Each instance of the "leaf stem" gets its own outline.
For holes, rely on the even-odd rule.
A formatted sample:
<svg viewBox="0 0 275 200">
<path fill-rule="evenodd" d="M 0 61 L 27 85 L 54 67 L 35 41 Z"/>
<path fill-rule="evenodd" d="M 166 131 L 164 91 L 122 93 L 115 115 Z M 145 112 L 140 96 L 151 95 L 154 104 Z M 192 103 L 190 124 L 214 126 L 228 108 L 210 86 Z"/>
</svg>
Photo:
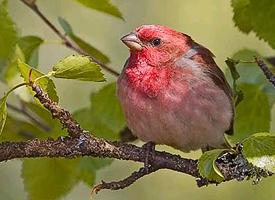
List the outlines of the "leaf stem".
<svg viewBox="0 0 275 200">
<path fill-rule="evenodd" d="M 29 84 L 27 83 L 21 83 L 17 85 L 10 89 L 5 95 L 6 96 L 7 96 L 13 91 L 18 88 Z"/>
<path fill-rule="evenodd" d="M 36 78 L 33 82 L 35 83 L 41 79 L 44 78 L 48 77 L 48 78 L 54 74 L 54 73 L 55 72 L 51 71 L 47 74 L 45 74 L 41 76 Z"/>
</svg>

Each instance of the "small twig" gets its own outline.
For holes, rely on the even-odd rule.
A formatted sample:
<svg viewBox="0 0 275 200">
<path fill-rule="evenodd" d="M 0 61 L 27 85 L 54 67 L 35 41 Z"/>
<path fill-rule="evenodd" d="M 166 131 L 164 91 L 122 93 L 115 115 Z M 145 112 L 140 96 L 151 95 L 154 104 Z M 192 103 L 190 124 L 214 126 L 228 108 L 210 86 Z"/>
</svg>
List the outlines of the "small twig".
<svg viewBox="0 0 275 200">
<path fill-rule="evenodd" d="M 92 61 L 96 63 L 102 67 L 104 69 L 115 76 L 119 76 L 119 73 L 113 69 L 106 65 L 89 54 L 79 47 L 75 43 L 71 41 L 63 34 L 58 30 L 54 24 L 50 22 L 47 18 L 39 9 L 35 2 L 36 1 L 22 0 L 21 1 L 37 14 L 45 23 L 45 24 L 49 26 L 63 42 L 65 46 L 80 54 L 90 57 Z"/>
<path fill-rule="evenodd" d="M 136 181 L 146 175 L 148 175 L 158 170 L 158 168 L 151 166 L 147 168 L 142 167 L 137 171 L 133 172 L 130 176 L 125 178 L 125 179 L 119 181 L 109 182 L 108 183 L 103 181 L 102 182 L 102 183 L 97 185 L 92 189 L 92 193 L 98 193 L 100 190 L 105 189 L 116 190 L 123 189 L 131 185 Z"/>
<path fill-rule="evenodd" d="M 261 69 L 265 75 L 268 80 L 273 84 L 274 87 L 275 85 L 275 75 L 273 75 L 273 74 L 268 67 L 264 62 L 263 60 L 259 59 L 256 57 L 255 56 L 255 60 L 257 64 Z"/>
</svg>

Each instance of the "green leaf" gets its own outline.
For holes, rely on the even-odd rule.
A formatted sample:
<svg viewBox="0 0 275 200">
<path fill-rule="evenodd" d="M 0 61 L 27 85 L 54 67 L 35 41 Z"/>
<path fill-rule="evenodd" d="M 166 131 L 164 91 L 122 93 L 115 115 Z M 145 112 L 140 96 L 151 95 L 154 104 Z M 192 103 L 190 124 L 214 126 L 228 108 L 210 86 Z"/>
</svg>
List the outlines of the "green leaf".
<svg viewBox="0 0 275 200">
<path fill-rule="evenodd" d="M 240 141 L 245 138 L 257 132 L 269 131 L 270 127 L 270 119 L 271 121 L 270 112 L 270 106 L 268 98 L 266 94 L 262 90 L 261 85 L 249 84 L 245 84 L 243 83 L 239 85 L 240 89 L 244 92 L 244 100 L 240 103 L 236 109 L 235 128 L 235 134 L 229 138 L 235 142 Z"/>
<path fill-rule="evenodd" d="M 17 42 L 17 34 L 15 25 L 12 20 L 8 14 L 7 9 L 7 1 L 5 0 L 0 4 L 0 42 L 1 46 L 0 51 L 0 63 L 6 62 L 6 61 L 12 54 L 14 50 L 15 46 Z M 2 68 L 1 66 L 0 70 L 1 72 L 1 68 Z"/>
<path fill-rule="evenodd" d="M 238 72 L 240 76 L 240 77 L 236 82 L 237 89 L 239 89 L 237 85 L 243 83 L 256 84 L 260 86 L 261 86 L 263 92 L 268 95 L 270 106 L 271 104 L 272 106 L 275 101 L 275 94 L 273 85 L 267 80 L 263 73 L 260 69 L 256 64 L 257 63 L 247 63 L 251 61 L 254 62 L 254 56 L 260 57 L 264 57 L 255 51 L 250 50 L 246 49 L 244 49 L 235 53 L 232 57 L 232 59 L 238 63 L 236 66 Z M 229 75 L 229 70 L 227 70 L 226 73 L 228 80 L 232 80 L 233 84 L 233 90 L 234 88 L 234 81 Z M 272 67 L 269 63 L 268 61 L 264 60 L 267 65 L 272 69 Z M 242 62 L 244 61 L 249 61 L 247 62 Z"/>
<path fill-rule="evenodd" d="M 270 171 L 274 173 L 275 173 L 275 135 L 274 135 L 267 133 L 257 133 L 248 138 L 243 141 L 243 153 L 249 162 L 256 166 Z"/>
<path fill-rule="evenodd" d="M 47 139 L 49 136 L 48 132 L 45 131 L 41 129 L 41 127 L 36 124 L 35 125 L 28 122 L 24 121 L 20 119 L 16 119 L 16 118 L 12 116 L 12 112 L 11 114 L 7 116 L 6 124 L 2 134 L 0 137 L 0 140 L 1 142 L 6 141 L 23 141 L 28 139 L 41 138 Z"/>
<path fill-rule="evenodd" d="M 116 83 L 112 83 L 107 85 L 95 94 L 92 95 L 91 100 L 91 104 L 92 104 L 91 108 L 85 108 L 78 111 L 73 114 L 75 118 L 81 125 L 85 129 L 90 131 L 98 137 L 102 137 L 106 139 L 114 140 L 119 138 L 119 133 L 126 125 L 125 119 L 119 102 L 116 96 Z"/>
<path fill-rule="evenodd" d="M 216 161 L 221 154 L 226 150 L 222 149 L 216 149 L 214 150 L 208 151 L 204 153 L 203 154 L 199 159 L 198 161 L 198 165 L 199 171 L 202 177 L 206 178 L 209 180 L 214 181 L 218 183 L 222 182 L 224 179 L 223 175 L 221 173 L 217 167 L 216 165 Z"/>
<path fill-rule="evenodd" d="M 237 69 L 240 75 L 240 77 L 238 80 L 239 83 L 243 83 L 260 84 L 267 84 L 268 82 L 262 72 L 256 64 L 257 63 L 250 63 L 240 62 L 243 61 L 250 61 L 254 62 L 254 56 L 261 57 L 261 56 L 258 52 L 246 49 L 244 49 L 235 53 L 232 57 L 232 59 L 239 61 L 239 64 L 237 65 Z"/>
<path fill-rule="evenodd" d="M 12 88 L 17 85 L 23 82 L 22 78 L 18 69 L 18 59 L 25 61 L 25 57 L 24 54 L 21 49 L 17 44 L 13 55 L 9 60 L 4 76 L 4 79 L 7 84 L 10 88 Z M 33 100 L 33 98 L 30 94 L 30 93 L 26 87 L 22 87 L 12 92 L 15 94 L 22 100 L 28 102 Z"/>
<path fill-rule="evenodd" d="M 40 79 L 35 83 L 40 87 L 41 87 L 44 92 L 46 92 L 53 101 L 58 102 L 59 99 L 56 92 L 54 83 L 53 82 L 50 78 L 46 77 Z M 20 72 L 22 77 L 24 78 L 25 82 L 29 82 L 29 73 L 32 68 L 32 79 L 34 80 L 39 77 L 43 76 L 44 74 L 35 69 L 30 67 L 30 66 L 23 62 L 19 60 L 18 61 L 18 68 Z"/>
<path fill-rule="evenodd" d="M 240 62 L 229 58 L 228 57 L 226 61 L 225 61 L 230 71 L 231 75 L 231 76 L 233 79 L 233 87 L 234 103 L 235 101 L 234 105 L 237 106 L 243 99 L 243 92 L 239 89 L 237 85 L 237 81 L 240 77 L 240 76 L 236 68 L 236 65 Z"/>
<path fill-rule="evenodd" d="M 91 96 L 91 98 L 92 110 L 95 115 L 100 115 L 101 119 L 101 122 L 105 124 L 108 128 L 112 129 L 114 132 L 118 132 L 122 130 L 126 125 L 126 124 L 123 112 L 120 104 L 118 99 L 116 95 L 116 83 L 112 83 L 105 86 L 99 91 L 95 94 Z"/>
<path fill-rule="evenodd" d="M 78 171 L 79 173 L 78 178 L 88 185 L 88 186 L 92 186 L 94 183 L 96 175 L 96 171 L 105 167 L 111 164 L 112 163 L 112 159 L 103 159 L 87 157 L 83 157 L 82 159 L 81 157 L 78 167 Z"/>
<path fill-rule="evenodd" d="M 7 106 L 6 104 L 7 96 L 5 96 L 1 98 L 0 101 L 0 136 L 4 128 L 6 122 L 7 114 Z"/>
<path fill-rule="evenodd" d="M 21 49 L 17 44 L 13 55 L 9 61 L 8 66 L 7 64 L 7 69 L 5 73 L 4 78 L 7 84 L 11 87 L 12 87 L 22 82 L 22 78 L 20 78 L 20 73 L 18 71 L 17 63 L 19 59 L 23 61 L 25 61 L 25 57 L 24 54 Z"/>
<path fill-rule="evenodd" d="M 73 33 L 73 30 L 71 26 L 64 18 L 60 17 L 58 17 L 58 21 L 61 26 L 67 35 L 69 35 Z"/>
<path fill-rule="evenodd" d="M 95 0 L 76 0 L 76 1 L 89 8 L 97 10 L 101 12 L 103 12 L 112 15 L 121 19 L 123 19 L 123 17 L 121 13 L 110 1 L 111 0 L 99 0 L 101 1 Z"/>
<path fill-rule="evenodd" d="M 40 46 L 43 42 L 44 41 L 40 38 L 36 36 L 26 36 L 19 38 L 19 39 L 18 43 L 23 52 L 25 56 L 26 61 L 29 65 L 33 66 L 37 66 L 38 64 L 38 58 L 35 57 L 38 56 L 38 53 L 37 53 Z"/>
<path fill-rule="evenodd" d="M 45 199 L 49 200 L 53 200 L 58 199 L 66 194 L 75 186 L 78 181 L 77 176 L 77 172 L 75 169 L 78 164 L 78 160 L 66 159 L 50 159 L 45 158 L 41 159 L 32 159 L 24 160 L 22 170 L 22 176 L 24 180 L 24 185 L 29 197 L 28 199 L 37 200 Z"/>
<path fill-rule="evenodd" d="M 227 65 L 228 66 L 231 73 L 231 75 L 234 81 L 237 81 L 240 77 L 240 76 L 236 68 L 236 66 L 239 62 L 239 61 L 229 58 L 228 57 L 226 61 L 225 61 Z"/>
<path fill-rule="evenodd" d="M 239 29 L 245 33 L 249 33 L 252 29 L 253 28 L 251 22 L 251 20 L 249 14 L 249 8 L 250 0 L 232 0 L 231 2 L 231 6 L 232 4 L 234 14 L 233 19 L 235 23 L 235 24 Z"/>
<path fill-rule="evenodd" d="M 95 63 L 91 61 L 88 57 L 80 55 L 72 55 L 60 61 L 56 64 L 53 67 L 53 73 L 52 75 L 57 78 L 75 79 L 85 81 L 94 81 L 98 82 L 100 81 L 104 81 L 105 79 L 98 64 Z"/>
<path fill-rule="evenodd" d="M 232 0 L 232 5 L 234 13 L 233 19 L 236 25 L 239 29 L 245 33 L 248 33 L 252 31 L 256 33 L 257 37 L 267 42 L 273 48 L 275 48 L 275 39 L 274 35 L 275 29 L 275 20 L 266 20 L 275 18 L 275 1 L 271 0 L 260 1 L 258 0 Z"/>
<path fill-rule="evenodd" d="M 102 122 L 101 116 L 95 115 L 91 108 L 84 108 L 77 111 L 73 113 L 74 119 L 75 119 L 79 122 L 82 128 L 91 132 L 95 136 L 110 140 L 115 140 L 119 139 L 119 133 L 114 131 L 113 130 L 113 129 L 108 127 L 107 125 Z"/>
<path fill-rule="evenodd" d="M 59 17 L 58 19 L 60 24 L 68 36 L 83 50 L 88 54 L 92 56 L 103 63 L 107 64 L 106 63 L 110 62 L 109 58 L 104 54 L 94 47 L 89 44 L 74 33 L 72 28 L 68 22 L 63 18 Z"/>
<path fill-rule="evenodd" d="M 69 37 L 82 49 L 88 54 L 92 56 L 98 60 L 99 60 L 103 63 L 109 63 L 110 61 L 108 57 L 97 49 L 92 46 L 83 40 L 79 37 L 74 34 L 70 34 Z"/>
</svg>

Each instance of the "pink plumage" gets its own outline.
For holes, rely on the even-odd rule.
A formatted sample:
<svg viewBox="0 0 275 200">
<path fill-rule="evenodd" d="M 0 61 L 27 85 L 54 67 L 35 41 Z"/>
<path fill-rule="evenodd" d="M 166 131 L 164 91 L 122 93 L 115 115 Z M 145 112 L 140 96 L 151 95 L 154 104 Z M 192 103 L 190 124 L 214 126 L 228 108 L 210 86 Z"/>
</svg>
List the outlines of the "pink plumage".
<svg viewBox="0 0 275 200">
<path fill-rule="evenodd" d="M 209 147 L 222 147 L 226 142 L 224 138 L 224 132 L 232 134 L 233 126 L 234 110 L 232 100 L 232 93 L 223 73 L 218 67 L 213 59 L 213 54 L 207 49 L 192 40 L 190 36 L 160 25 L 143 25 L 121 39 L 130 48 L 130 55 L 118 80 L 118 95 L 127 120 L 128 126 L 137 137 L 146 142 L 150 141 L 159 144 L 165 144 L 184 151 L 196 150 L 196 149 Z"/>
</svg>

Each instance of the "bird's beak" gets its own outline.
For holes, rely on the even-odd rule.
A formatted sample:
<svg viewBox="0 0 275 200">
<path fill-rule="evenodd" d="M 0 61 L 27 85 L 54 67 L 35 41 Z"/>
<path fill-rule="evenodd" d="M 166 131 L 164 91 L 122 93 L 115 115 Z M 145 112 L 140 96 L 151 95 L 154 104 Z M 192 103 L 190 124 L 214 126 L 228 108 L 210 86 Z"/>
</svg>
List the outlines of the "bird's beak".
<svg viewBox="0 0 275 200">
<path fill-rule="evenodd" d="M 142 42 L 140 40 L 137 36 L 136 33 L 132 32 L 122 37 L 121 40 L 128 48 L 129 46 L 129 49 L 134 51 L 138 51 L 142 50 L 143 46 Z"/>
</svg>

